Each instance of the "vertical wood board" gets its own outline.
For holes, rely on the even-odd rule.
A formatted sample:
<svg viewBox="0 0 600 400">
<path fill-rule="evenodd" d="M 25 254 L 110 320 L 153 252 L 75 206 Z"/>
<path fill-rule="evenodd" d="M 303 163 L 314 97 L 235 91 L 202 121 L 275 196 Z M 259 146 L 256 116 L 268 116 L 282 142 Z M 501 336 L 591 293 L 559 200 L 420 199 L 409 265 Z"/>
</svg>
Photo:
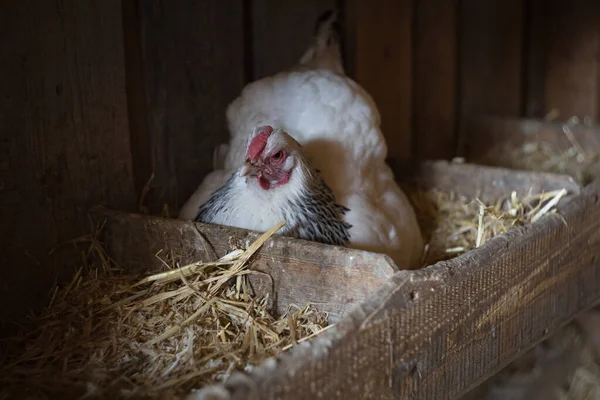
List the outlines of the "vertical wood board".
<svg viewBox="0 0 600 400">
<path fill-rule="evenodd" d="M 67 256 L 73 253 L 80 263 L 80 254 L 70 245 L 61 247 L 48 258 L 49 251 L 52 247 L 91 231 L 87 217 L 88 208 L 100 204 L 126 210 L 133 209 L 134 198 L 125 86 L 123 39 L 120 1 L 32 1 L 6 2 L 0 15 L 0 57 L 3 61 L 0 79 L 0 110 L 0 217 L 2 228 L 0 251 L 2 274 L 0 296 L 11 301 L 0 308 L 0 319 L 4 322 L 25 316 L 30 308 L 37 308 L 47 300 L 48 292 L 56 279 L 70 279 L 73 269 Z"/>
<path fill-rule="evenodd" d="M 528 32 L 530 59 L 530 67 L 528 71 L 529 88 L 528 109 L 528 117 L 541 117 L 556 110 L 556 116 L 563 120 L 576 116 L 582 119 L 588 118 L 592 121 L 598 121 L 600 110 L 600 3 L 593 0 L 562 1 L 554 0 L 531 0 L 531 24 Z"/>
<path fill-rule="evenodd" d="M 414 137 L 416 156 L 419 160 L 430 159 L 450 159 L 455 155 L 457 135 L 457 108 L 458 60 L 458 16 L 459 4 L 458 0 L 430 0 L 415 2 L 416 12 L 416 20 L 414 28 L 414 122 Z"/>
<path fill-rule="evenodd" d="M 410 161 L 412 150 L 411 136 L 412 124 L 412 30 L 413 11 L 412 0 L 383 0 L 375 2 L 364 0 L 348 0 L 345 4 L 345 22 L 348 26 L 346 39 L 354 44 L 346 47 L 350 52 L 346 57 L 354 78 L 373 98 L 381 114 L 381 126 L 388 145 L 388 157 L 400 163 Z"/>
<path fill-rule="evenodd" d="M 524 0 L 514 0 L 499 2 L 489 2 L 477 0 L 466 0 L 461 2 L 460 13 L 460 101 L 461 127 L 465 118 L 481 115 L 521 116 L 523 107 L 523 30 Z M 461 130 L 459 149 L 462 153 L 462 146 L 469 140 Z"/>
<path fill-rule="evenodd" d="M 278 73 L 294 66 L 300 59 L 311 44 L 315 31 L 317 20 L 323 12 L 336 7 L 336 0 L 305 0 L 301 1 L 289 0 L 270 1 L 266 0 L 252 0 L 251 5 L 251 29 L 248 33 L 252 35 L 251 41 L 252 45 L 252 72 L 251 79 L 255 80 Z"/>
<path fill-rule="evenodd" d="M 244 82 L 243 2 L 231 0 L 184 0 L 173 2 L 162 0 L 139 1 L 139 13 L 142 47 L 144 86 L 146 102 L 150 161 L 154 178 L 147 202 L 151 211 L 160 210 L 166 203 L 173 211 L 184 203 L 213 167 L 212 155 L 216 146 L 228 140 L 225 112 L 227 105 L 239 94 Z"/>
<path fill-rule="evenodd" d="M 129 122 L 129 129 L 132 157 L 132 165 L 134 177 L 135 191 L 138 202 L 142 200 L 144 189 L 153 171 L 152 164 L 150 139 L 148 129 L 146 93 L 144 78 L 144 69 L 142 51 L 141 28 L 138 6 L 140 0 L 121 0 L 123 17 L 123 42 L 125 57 L 126 87 Z M 137 204 L 139 209 L 142 204 Z"/>
</svg>

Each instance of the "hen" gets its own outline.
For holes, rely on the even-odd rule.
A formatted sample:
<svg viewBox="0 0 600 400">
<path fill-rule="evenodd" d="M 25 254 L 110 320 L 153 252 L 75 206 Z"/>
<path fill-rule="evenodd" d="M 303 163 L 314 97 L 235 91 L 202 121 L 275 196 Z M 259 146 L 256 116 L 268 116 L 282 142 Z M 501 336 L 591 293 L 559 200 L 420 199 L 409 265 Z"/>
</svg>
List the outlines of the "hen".
<svg viewBox="0 0 600 400">
<path fill-rule="evenodd" d="M 320 178 L 329 185 L 336 201 L 348 208 L 343 220 L 352 226 L 349 230 L 350 240 L 347 247 L 388 254 L 400 268 L 413 268 L 419 265 L 423 250 L 423 241 L 416 216 L 407 198 L 395 181 L 392 171 L 386 163 L 387 146 L 380 129 L 380 114 L 370 95 L 357 83 L 346 76 L 342 65 L 335 12 L 328 11 L 319 19 L 314 43 L 293 68 L 248 84 L 239 96 L 229 106 L 226 113 L 230 134 L 230 142 L 215 151 L 215 170 L 206 176 L 201 184 L 181 209 L 179 217 L 183 219 L 197 219 L 200 207 L 209 200 L 214 192 L 223 186 L 244 163 L 251 133 L 254 127 L 269 126 L 280 128 L 302 145 L 304 157 L 312 163 L 313 168 L 320 171 Z M 248 202 L 247 207 L 255 207 L 254 218 L 243 214 L 231 216 L 225 224 L 255 230 L 258 216 L 264 207 L 274 209 L 282 205 L 251 198 L 242 192 L 236 192 L 237 202 Z M 202 212 L 200 220 L 207 215 Z"/>
<path fill-rule="evenodd" d="M 287 222 L 280 233 L 287 236 L 292 236 L 324 243 L 343 246 L 348 244 L 351 225 L 345 222 L 343 218 L 348 209 L 335 203 L 334 195 L 315 169 L 305 158 L 300 144 L 281 129 L 274 130 L 269 125 L 255 129 L 250 137 L 244 165 L 229 177 L 225 184 L 213 193 L 210 199 L 200 207 L 195 219 L 202 222 L 241 227 L 257 231 L 266 231 L 283 219 Z"/>
</svg>

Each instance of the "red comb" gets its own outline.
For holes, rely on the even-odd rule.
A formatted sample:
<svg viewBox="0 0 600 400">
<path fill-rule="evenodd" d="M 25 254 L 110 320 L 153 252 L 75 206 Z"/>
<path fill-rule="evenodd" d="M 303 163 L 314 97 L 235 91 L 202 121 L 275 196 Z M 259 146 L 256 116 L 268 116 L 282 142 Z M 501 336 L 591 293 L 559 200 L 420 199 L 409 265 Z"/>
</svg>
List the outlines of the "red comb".
<svg viewBox="0 0 600 400">
<path fill-rule="evenodd" d="M 253 138 L 248 148 L 247 156 L 250 160 L 254 160 L 264 149 L 266 146 L 269 135 L 273 132 L 273 128 L 270 126 L 265 126 L 258 135 Z"/>
</svg>

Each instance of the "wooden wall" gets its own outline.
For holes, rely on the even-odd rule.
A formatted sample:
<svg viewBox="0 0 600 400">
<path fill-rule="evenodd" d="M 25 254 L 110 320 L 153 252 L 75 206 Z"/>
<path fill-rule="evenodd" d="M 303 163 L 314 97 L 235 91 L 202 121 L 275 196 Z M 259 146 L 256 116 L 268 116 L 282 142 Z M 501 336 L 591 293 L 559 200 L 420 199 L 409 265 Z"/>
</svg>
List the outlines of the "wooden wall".
<svg viewBox="0 0 600 400">
<path fill-rule="evenodd" d="M 141 132 L 133 142 L 145 145 L 146 155 L 133 153 L 138 191 L 153 171 L 156 177 L 147 204 L 155 212 L 167 203 L 176 208 L 190 195 L 202 178 L 211 168 L 210 155 L 215 145 L 227 139 L 223 110 L 245 83 L 283 70 L 293 65 L 309 44 L 317 17 L 330 7 L 337 7 L 342 13 L 344 56 L 348 75 L 363 85 L 376 101 L 382 116 L 382 128 L 388 142 L 390 163 L 398 168 L 417 159 L 451 158 L 458 155 L 469 155 L 469 139 L 463 127 L 472 116 L 489 115 L 542 118 L 550 112 L 564 120 L 574 116 L 596 122 L 600 112 L 599 98 L 600 3 L 592 0 L 510 0 L 506 1 L 456 0 L 379 0 L 314 0 L 180 1 L 166 12 L 162 1 L 147 0 L 131 16 L 126 25 L 140 24 L 141 40 L 131 43 L 129 54 L 136 54 L 136 44 L 142 44 L 135 78 L 144 76 L 138 91 L 145 90 L 147 130 Z"/>
<path fill-rule="evenodd" d="M 46 302 L 49 290 L 57 280 L 70 277 L 81 258 L 66 241 L 91 231 L 86 214 L 88 209 L 98 203 L 122 209 L 133 209 L 135 203 L 125 87 L 125 69 L 120 0 L 86 1 L 24 1 L 3 2 L 0 8 L 0 296 L 0 322 L 4 323 L 26 314 L 28 310 Z M 74 255 L 76 263 L 61 256 Z M 50 257 L 49 250 L 62 244 Z"/>
<path fill-rule="evenodd" d="M 417 159 L 447 158 L 468 153 L 469 138 L 463 128 L 471 118 L 486 114 L 510 117 L 542 117 L 556 109 L 561 120 L 575 115 L 596 123 L 600 115 L 600 2 L 592 0 L 377 0 L 175 0 L 24 0 L 0 5 L 0 106 L 0 198 L 2 277 L 0 294 L 15 301 L 0 311 L 2 319 L 16 317 L 43 301 L 54 280 L 70 274 L 75 263 L 66 263 L 57 253 L 47 258 L 49 248 L 88 231 L 86 210 L 95 203 L 137 212 L 140 194 L 148 188 L 143 211 L 161 212 L 166 203 L 173 214 L 211 169 L 213 147 L 228 140 L 224 110 L 246 83 L 291 67 L 309 44 L 317 17 L 328 8 L 338 7 L 342 14 L 344 57 L 348 74 L 366 88 L 380 108 L 391 163 L 398 166 Z"/>
</svg>

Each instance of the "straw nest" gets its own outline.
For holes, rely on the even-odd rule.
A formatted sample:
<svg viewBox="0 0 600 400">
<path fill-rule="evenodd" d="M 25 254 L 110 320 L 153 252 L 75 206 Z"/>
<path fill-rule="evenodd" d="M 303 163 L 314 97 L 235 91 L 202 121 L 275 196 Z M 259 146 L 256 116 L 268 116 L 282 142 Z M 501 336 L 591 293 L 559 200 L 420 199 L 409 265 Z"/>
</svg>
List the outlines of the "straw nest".
<svg viewBox="0 0 600 400">
<path fill-rule="evenodd" d="M 491 204 L 485 204 L 477 199 L 469 199 L 465 197 L 443 192 L 434 189 L 427 191 L 408 191 L 409 198 L 418 216 L 427 243 L 425 249 L 423 263 L 424 267 L 439 261 L 455 257 L 482 245 L 494 236 L 504 233 L 515 227 L 535 222 L 545 214 L 555 213 L 555 207 L 563 196 L 568 193 L 565 189 L 543 193 L 535 194 L 530 193 L 520 198 L 515 191 Z"/>
<path fill-rule="evenodd" d="M 248 288 L 246 278 L 251 271 L 251 257 L 271 235 L 281 228 L 280 224 L 264 234 L 247 249 L 236 249 L 216 262 L 199 262 L 186 266 L 174 265 L 164 258 L 164 272 L 145 277 L 129 275 L 108 258 L 95 234 L 88 237 L 89 247 L 84 255 L 84 265 L 68 285 L 56 288 L 49 305 L 40 316 L 34 317 L 18 336 L 6 342 L 0 377 L 0 398 L 178 398 L 201 386 L 225 379 L 235 370 L 248 369 L 267 358 L 327 329 L 327 316 L 310 305 L 290 306 L 287 314 L 277 317 L 269 313 L 266 296 L 255 296 Z M 566 191 L 519 196 L 513 193 L 493 204 L 484 204 L 479 201 L 433 190 L 409 192 L 428 242 L 423 262 L 424 266 L 468 251 L 483 244 L 492 237 L 514 227 L 535 221 L 545 214 L 554 212 L 554 207 Z"/>
<path fill-rule="evenodd" d="M 0 378 L 0 398 L 38 399 L 102 398 L 177 398 L 193 388 L 226 378 L 233 370 L 248 369 L 270 356 L 322 331 L 326 326 L 327 316 L 309 305 L 291 306 L 286 314 L 277 318 L 267 311 L 267 296 L 253 296 L 246 282 L 253 253 L 283 225 L 279 224 L 263 235 L 247 249 L 234 250 L 216 262 L 199 262 L 186 266 L 170 265 L 165 258 L 165 272 L 143 278 L 126 274 L 109 259 L 94 235 L 89 238 L 90 247 L 84 256 L 85 261 L 94 259 L 95 263 L 81 268 L 68 285 L 56 288 L 46 310 L 23 329 L 20 335 L 5 342 Z"/>
</svg>

